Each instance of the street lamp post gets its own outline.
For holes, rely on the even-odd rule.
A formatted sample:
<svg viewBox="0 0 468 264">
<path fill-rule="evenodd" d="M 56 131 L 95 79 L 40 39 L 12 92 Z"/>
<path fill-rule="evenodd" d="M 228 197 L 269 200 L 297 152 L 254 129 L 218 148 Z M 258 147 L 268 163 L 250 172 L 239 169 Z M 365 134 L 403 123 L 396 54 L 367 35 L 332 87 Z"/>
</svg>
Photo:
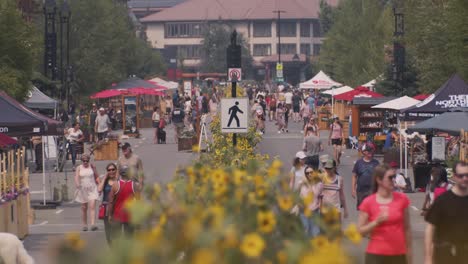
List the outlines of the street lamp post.
<svg viewBox="0 0 468 264">
<path fill-rule="evenodd" d="M 57 69 L 56 60 L 56 52 L 57 54 L 56 47 L 56 32 L 55 21 L 56 9 L 57 9 L 55 0 L 46 0 L 44 4 L 43 10 L 45 19 L 44 28 L 44 43 L 45 47 L 44 58 L 44 75 L 49 78 L 49 70 L 51 74 L 50 76 L 52 80 L 56 80 Z"/>
<path fill-rule="evenodd" d="M 276 10 L 272 12 L 275 13 L 277 13 L 277 28 L 278 46 L 278 50 L 277 48 L 278 56 L 278 63 L 281 63 L 281 28 L 280 30 L 281 22 L 281 13 L 285 13 L 287 11 L 280 10 Z"/>
<path fill-rule="evenodd" d="M 61 82 L 63 89 L 65 89 L 66 98 L 66 103 L 67 109 L 69 106 L 69 100 L 70 94 L 69 96 L 70 88 L 69 90 L 70 61 L 70 30 L 70 23 L 71 12 L 69 6 L 68 1 L 65 0 L 61 6 L 60 15 L 60 55 L 61 53 L 60 60 L 60 72 Z M 64 24 L 66 28 L 66 48 L 63 44 L 64 32 Z M 64 68 L 64 60 L 66 57 L 66 65 Z M 66 52 L 66 55 L 63 53 Z"/>
</svg>

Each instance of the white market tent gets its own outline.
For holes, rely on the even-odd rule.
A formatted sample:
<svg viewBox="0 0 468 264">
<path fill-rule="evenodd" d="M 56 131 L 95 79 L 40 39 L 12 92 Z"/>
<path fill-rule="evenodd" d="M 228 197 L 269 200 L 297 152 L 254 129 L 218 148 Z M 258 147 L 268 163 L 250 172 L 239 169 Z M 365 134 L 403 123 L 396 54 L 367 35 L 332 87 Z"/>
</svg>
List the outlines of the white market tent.
<svg viewBox="0 0 468 264">
<path fill-rule="evenodd" d="M 374 79 L 370 81 L 365 84 L 361 85 L 361 86 L 369 88 L 371 91 L 377 82 L 376 79 Z"/>
<path fill-rule="evenodd" d="M 419 103 L 420 103 L 420 101 L 416 99 L 407 96 L 403 96 L 403 97 L 398 98 L 379 104 L 372 107 L 373 108 L 386 109 L 397 110 L 399 111 L 413 106 Z"/>
<path fill-rule="evenodd" d="M 335 87 L 339 87 L 343 85 L 333 80 L 326 74 L 322 71 L 321 71 L 311 79 L 305 82 L 301 83 L 300 82 L 299 88 L 302 89 L 313 89 L 320 90 L 329 89 Z"/>
<path fill-rule="evenodd" d="M 416 105 L 422 101 L 406 96 L 402 97 L 398 98 L 379 104 L 372 107 L 373 108 L 383 109 L 387 109 L 399 111 L 409 108 Z M 400 135 L 404 135 L 405 141 L 404 145 L 406 146 L 407 144 L 407 134 L 402 132 L 406 131 L 406 121 L 405 124 L 405 129 L 403 130 L 402 130 L 401 125 L 400 118 L 398 118 L 398 122 Z M 403 145 L 401 141 L 401 136 L 400 139 L 400 171 L 402 170 L 402 166 L 401 165 L 403 162 Z M 405 175 L 409 175 L 407 173 L 407 161 L 408 157 L 407 148 L 404 149 L 405 155 L 404 153 L 405 159 Z"/>
<path fill-rule="evenodd" d="M 332 96 L 341 94 L 352 90 L 354 89 L 348 86 L 342 86 L 344 87 L 334 88 L 320 93 L 330 95 Z"/>
<path fill-rule="evenodd" d="M 169 89 L 177 89 L 178 87 L 178 83 L 176 82 L 170 81 L 166 81 L 160 78 L 157 77 L 150 80 L 149 81 L 165 87 Z"/>
</svg>

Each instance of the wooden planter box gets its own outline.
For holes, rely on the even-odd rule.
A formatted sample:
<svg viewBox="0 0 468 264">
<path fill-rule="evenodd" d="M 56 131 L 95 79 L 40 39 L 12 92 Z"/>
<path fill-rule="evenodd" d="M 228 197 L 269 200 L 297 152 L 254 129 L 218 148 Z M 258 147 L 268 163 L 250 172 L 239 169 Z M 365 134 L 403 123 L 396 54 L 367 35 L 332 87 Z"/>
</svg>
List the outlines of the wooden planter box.
<svg viewBox="0 0 468 264">
<path fill-rule="evenodd" d="M 109 140 L 108 142 L 104 143 L 98 148 L 94 150 L 94 157 L 96 161 L 101 160 L 117 160 L 118 158 L 118 141 L 116 140 Z"/>
<path fill-rule="evenodd" d="M 6 223 L 7 225 L 6 232 L 9 233 L 17 235 L 18 233 L 18 221 L 17 217 L 18 215 L 18 211 L 17 200 L 13 200 L 7 203 L 6 216 Z"/>
<path fill-rule="evenodd" d="M 178 138 L 178 151 L 192 151 L 193 146 L 197 144 L 198 144 L 197 139 L 197 137 L 192 137 L 194 138 Z"/>
<path fill-rule="evenodd" d="M 5 203 L 1 205 L 0 206 L 0 232 L 7 232 L 7 224 L 9 213 L 9 203 Z"/>
<path fill-rule="evenodd" d="M 19 195 L 17 199 L 17 224 L 18 222 L 17 236 L 21 239 L 23 239 L 28 235 L 29 231 L 29 210 L 30 205 L 29 200 L 29 194 L 25 194 L 23 195 Z"/>
</svg>

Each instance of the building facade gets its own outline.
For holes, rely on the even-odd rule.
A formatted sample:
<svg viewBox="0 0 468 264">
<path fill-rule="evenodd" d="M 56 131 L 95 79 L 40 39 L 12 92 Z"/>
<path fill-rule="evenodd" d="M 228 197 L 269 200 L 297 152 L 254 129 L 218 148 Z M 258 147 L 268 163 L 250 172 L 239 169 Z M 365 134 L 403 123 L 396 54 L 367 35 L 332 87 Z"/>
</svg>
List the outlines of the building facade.
<svg viewBox="0 0 468 264">
<path fill-rule="evenodd" d="M 233 2 L 222 0 L 215 1 L 209 0 L 188 0 L 173 7 L 145 17 L 140 20 L 145 26 L 147 39 L 155 49 L 176 49 L 178 58 L 182 59 L 184 68 L 196 70 L 200 62 L 200 54 L 203 30 L 209 23 L 222 22 L 237 30 L 246 39 L 256 67 L 262 71 L 278 61 L 278 47 L 281 46 L 281 61 L 286 64 L 290 63 L 303 64 L 312 56 L 319 54 L 323 37 L 321 33 L 318 16 L 320 0 L 284 0 L 280 1 L 268 0 L 237 0 Z M 277 11 L 281 11 L 281 19 L 278 20 Z M 280 46 L 278 39 L 278 31 L 281 39 Z M 331 1 L 332 6 L 337 4 Z"/>
</svg>

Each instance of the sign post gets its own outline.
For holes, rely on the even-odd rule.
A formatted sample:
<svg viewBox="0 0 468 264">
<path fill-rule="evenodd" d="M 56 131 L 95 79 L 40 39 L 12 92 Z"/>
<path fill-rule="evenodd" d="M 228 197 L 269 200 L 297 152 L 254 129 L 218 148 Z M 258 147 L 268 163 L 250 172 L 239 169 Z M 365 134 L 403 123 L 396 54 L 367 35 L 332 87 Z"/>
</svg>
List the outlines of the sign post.
<svg viewBox="0 0 468 264">
<path fill-rule="evenodd" d="M 237 44 L 237 32 L 238 31 L 234 30 L 231 35 L 231 42 L 227 49 L 227 59 L 228 77 L 231 82 L 232 87 L 231 92 L 231 97 L 236 99 L 237 90 L 236 92 L 237 86 L 237 82 L 241 80 L 242 76 L 241 65 L 241 46 Z M 237 146 L 237 137 L 236 133 L 233 133 L 233 146 Z M 238 106 L 240 102 L 236 102 L 239 103 L 235 106 Z M 228 111 L 229 113 L 229 108 Z"/>
<path fill-rule="evenodd" d="M 283 75 L 283 64 L 280 62 L 279 61 L 276 65 L 276 74 L 277 80 L 278 82 L 282 82 L 284 80 Z"/>
</svg>

